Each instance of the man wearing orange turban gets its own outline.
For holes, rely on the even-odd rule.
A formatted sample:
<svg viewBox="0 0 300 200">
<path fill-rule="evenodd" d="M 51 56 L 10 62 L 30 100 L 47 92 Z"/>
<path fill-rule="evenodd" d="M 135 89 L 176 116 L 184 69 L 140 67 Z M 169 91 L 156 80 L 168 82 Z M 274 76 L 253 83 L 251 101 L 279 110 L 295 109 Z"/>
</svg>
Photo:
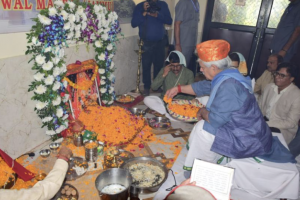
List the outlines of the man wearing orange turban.
<svg viewBox="0 0 300 200">
<path fill-rule="evenodd" d="M 260 157 L 266 160 L 277 162 L 296 162 L 291 154 L 279 141 L 277 137 L 273 138 L 270 130 L 264 119 L 254 96 L 250 78 L 242 76 L 237 69 L 231 67 L 231 61 L 227 54 L 230 50 L 230 45 L 227 41 L 221 40 L 210 40 L 197 45 L 197 50 L 201 69 L 207 80 L 198 82 L 185 86 L 178 86 L 168 90 L 166 94 L 169 98 L 173 98 L 177 93 L 185 93 L 198 96 L 210 95 L 208 102 L 205 108 L 200 109 L 197 116 L 200 121 L 196 124 L 191 133 L 187 147 L 189 150 L 185 162 L 184 169 L 191 170 L 195 158 L 201 159 L 210 162 L 216 163 L 223 155 L 227 157 L 234 158 Z M 279 153 L 284 156 L 273 156 Z"/>
</svg>

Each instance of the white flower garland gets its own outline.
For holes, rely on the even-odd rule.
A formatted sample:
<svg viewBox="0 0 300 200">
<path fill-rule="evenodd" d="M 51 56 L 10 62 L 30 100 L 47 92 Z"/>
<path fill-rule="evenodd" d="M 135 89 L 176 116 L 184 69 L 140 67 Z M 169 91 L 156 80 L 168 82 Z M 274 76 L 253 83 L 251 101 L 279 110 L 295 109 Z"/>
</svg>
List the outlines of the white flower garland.
<svg viewBox="0 0 300 200">
<path fill-rule="evenodd" d="M 93 43 L 96 54 L 95 58 L 99 68 L 99 72 L 101 79 L 100 90 L 102 102 L 106 105 L 111 105 L 115 97 L 114 89 L 112 85 L 115 79 L 113 74 L 114 64 L 111 59 L 115 56 L 117 36 L 120 32 L 119 24 L 117 20 L 119 16 L 114 12 L 110 12 L 104 7 L 100 5 L 93 5 L 89 3 L 71 2 L 71 1 L 64 3 L 60 0 L 56 0 L 52 8 L 42 10 L 34 20 L 36 23 L 27 36 L 29 46 L 27 48 L 26 54 L 32 54 L 32 59 L 34 62 L 32 69 L 36 71 L 34 76 L 34 80 L 31 84 L 29 90 L 34 92 L 32 99 L 36 101 L 36 105 L 35 109 L 37 113 L 42 120 L 43 126 L 47 126 L 48 130 L 46 132 L 47 135 L 54 135 L 60 133 L 68 127 L 68 113 L 66 103 L 69 98 L 69 94 L 66 94 L 67 81 L 62 81 L 67 71 L 64 59 L 64 48 L 79 41 L 83 41 L 88 44 Z"/>
</svg>

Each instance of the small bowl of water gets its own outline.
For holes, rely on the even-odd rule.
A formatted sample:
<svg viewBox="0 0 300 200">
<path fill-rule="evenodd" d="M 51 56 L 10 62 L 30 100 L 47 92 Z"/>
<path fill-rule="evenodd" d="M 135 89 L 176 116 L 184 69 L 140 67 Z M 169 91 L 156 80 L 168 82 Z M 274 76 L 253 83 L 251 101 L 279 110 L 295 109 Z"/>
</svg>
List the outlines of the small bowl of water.
<svg viewBox="0 0 300 200">
<path fill-rule="evenodd" d="M 42 156 L 44 158 L 48 157 L 50 155 L 51 151 L 48 149 L 44 149 L 39 152 L 40 156 Z"/>
</svg>

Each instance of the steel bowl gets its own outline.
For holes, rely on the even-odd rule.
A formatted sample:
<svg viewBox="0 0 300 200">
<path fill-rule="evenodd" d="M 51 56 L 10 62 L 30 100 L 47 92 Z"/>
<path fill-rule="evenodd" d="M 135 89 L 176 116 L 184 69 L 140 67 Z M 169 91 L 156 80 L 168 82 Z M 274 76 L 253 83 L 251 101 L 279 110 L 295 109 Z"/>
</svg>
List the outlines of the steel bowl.
<svg viewBox="0 0 300 200">
<path fill-rule="evenodd" d="M 146 113 L 145 110 L 137 108 L 138 107 L 133 107 L 129 109 L 130 112 L 135 115 L 143 115 L 143 117 Z"/>
<path fill-rule="evenodd" d="M 132 178 L 128 170 L 117 168 L 113 168 L 104 171 L 99 175 L 97 177 L 95 183 L 96 188 L 99 192 L 99 196 L 101 196 L 101 199 L 112 200 L 128 199 L 129 193 L 129 188 L 132 182 Z M 110 194 L 102 193 L 102 189 L 106 186 L 107 186 L 112 184 L 119 184 L 125 187 L 126 189 L 121 191 L 118 193 L 114 194 Z"/>
<path fill-rule="evenodd" d="M 156 117 L 148 119 L 148 123 L 151 128 L 159 130 L 165 130 L 171 127 L 171 123 L 169 119 L 165 117 Z"/>
<path fill-rule="evenodd" d="M 49 147 L 51 150 L 55 150 L 59 148 L 60 147 L 60 143 L 56 143 L 54 142 L 50 144 Z"/>
<path fill-rule="evenodd" d="M 125 104 L 130 103 L 131 103 L 136 99 L 132 96 L 127 94 L 122 94 L 124 95 L 118 95 L 116 96 L 116 100 L 115 101 L 119 103 Z M 127 97 L 130 97 L 130 99 L 131 100 L 127 101 L 122 100 Z"/>
<path fill-rule="evenodd" d="M 136 194 L 144 194 L 156 192 L 160 187 L 166 180 L 168 176 L 168 171 L 164 164 L 153 158 L 149 157 L 137 157 L 129 159 L 128 160 L 124 162 L 121 166 L 121 168 L 125 169 L 129 169 L 130 166 L 135 164 L 142 163 L 146 163 L 154 165 L 160 167 L 164 173 L 165 176 L 161 183 L 158 184 L 158 185 L 150 187 L 139 187 L 135 185 L 131 184 L 131 188 L 130 189 L 131 193 Z"/>
<path fill-rule="evenodd" d="M 49 156 L 51 152 L 49 149 L 44 149 L 39 152 L 40 156 L 41 156 L 45 158 Z"/>
</svg>

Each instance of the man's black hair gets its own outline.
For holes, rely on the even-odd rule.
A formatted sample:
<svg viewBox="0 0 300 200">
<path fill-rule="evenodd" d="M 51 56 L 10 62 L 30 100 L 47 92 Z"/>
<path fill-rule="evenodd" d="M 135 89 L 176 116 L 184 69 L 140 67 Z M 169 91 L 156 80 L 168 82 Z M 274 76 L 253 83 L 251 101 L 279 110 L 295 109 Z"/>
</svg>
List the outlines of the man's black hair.
<svg viewBox="0 0 300 200">
<path fill-rule="evenodd" d="M 280 55 L 276 54 L 272 54 L 268 57 L 276 57 L 277 59 L 278 64 L 282 63 L 283 61 L 283 57 Z"/>
<path fill-rule="evenodd" d="M 230 55 L 229 53 L 229 58 L 233 61 L 238 61 L 236 62 L 240 63 L 240 61 L 239 57 L 237 53 L 231 53 Z"/>
<path fill-rule="evenodd" d="M 169 57 L 170 64 L 171 63 L 180 63 L 180 61 L 179 57 L 176 53 L 172 52 Z"/>
<path fill-rule="evenodd" d="M 279 64 L 277 68 L 277 72 L 278 71 L 282 68 L 286 68 L 287 72 L 290 76 L 295 78 L 296 79 L 298 75 L 297 71 L 298 71 L 296 66 L 288 62 L 283 62 Z"/>
</svg>

